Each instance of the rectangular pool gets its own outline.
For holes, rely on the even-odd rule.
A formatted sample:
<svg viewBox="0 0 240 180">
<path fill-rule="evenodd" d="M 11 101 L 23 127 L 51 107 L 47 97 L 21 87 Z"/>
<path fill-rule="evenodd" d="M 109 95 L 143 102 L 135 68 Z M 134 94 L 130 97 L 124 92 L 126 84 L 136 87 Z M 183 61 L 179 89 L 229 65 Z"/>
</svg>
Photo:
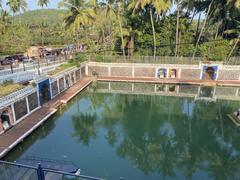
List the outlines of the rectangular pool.
<svg viewBox="0 0 240 180">
<path fill-rule="evenodd" d="M 228 88 L 222 89 L 206 87 L 145 84 L 111 83 L 99 82 L 92 85 L 73 99 L 70 103 L 63 107 L 42 126 L 6 156 L 4 160 L 13 161 L 31 156 L 42 158 L 71 161 L 81 169 L 83 174 L 99 177 L 111 180 L 119 180 L 121 176 L 125 180 L 146 180 L 171 179 L 183 180 L 188 179 L 203 180 L 240 179 L 240 131 L 226 115 L 240 108 L 239 94 L 237 88 Z"/>
</svg>

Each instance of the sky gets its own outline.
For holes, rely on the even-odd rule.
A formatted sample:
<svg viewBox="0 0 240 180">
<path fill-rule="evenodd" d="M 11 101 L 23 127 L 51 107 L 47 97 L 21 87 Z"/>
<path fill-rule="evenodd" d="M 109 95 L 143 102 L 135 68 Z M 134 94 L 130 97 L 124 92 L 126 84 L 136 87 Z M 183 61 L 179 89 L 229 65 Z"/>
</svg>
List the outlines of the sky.
<svg viewBox="0 0 240 180">
<path fill-rule="evenodd" d="M 40 9 L 38 8 L 40 8 L 37 4 L 37 0 L 27 0 L 28 6 L 28 10 Z M 50 0 L 50 2 L 47 8 L 51 9 L 54 8 L 54 9 L 58 8 L 58 3 L 62 0 Z"/>
<path fill-rule="evenodd" d="M 37 0 L 26 0 L 26 1 L 28 5 L 27 10 L 32 10 L 39 9 L 42 8 L 37 5 Z M 58 8 L 58 3 L 62 0 L 50 0 L 50 2 L 47 8 L 50 9 L 54 9 Z M 3 5 L 6 4 L 7 0 L 3 0 Z M 7 7 L 5 6 L 4 6 L 5 8 Z M 46 8 L 45 6 L 44 8 Z"/>
</svg>

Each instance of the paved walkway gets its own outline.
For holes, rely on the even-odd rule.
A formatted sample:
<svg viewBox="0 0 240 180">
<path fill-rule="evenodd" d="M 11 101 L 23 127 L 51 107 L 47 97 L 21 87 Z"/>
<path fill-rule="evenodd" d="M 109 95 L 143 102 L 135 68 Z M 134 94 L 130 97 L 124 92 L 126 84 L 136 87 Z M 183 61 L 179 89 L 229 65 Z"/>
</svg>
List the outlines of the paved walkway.
<svg viewBox="0 0 240 180">
<path fill-rule="evenodd" d="M 45 121 L 56 112 L 58 108 L 62 103 L 66 103 L 91 83 L 93 81 L 89 78 L 84 78 L 68 89 L 47 103 L 21 121 L 6 132 L 4 134 L 0 135 L 0 158 L 1 158 L 5 155 L 13 148 L 36 129 L 37 128 Z"/>
<path fill-rule="evenodd" d="M 182 84 L 199 85 L 207 85 L 211 86 L 215 85 L 224 86 L 240 86 L 240 81 L 229 81 L 231 80 L 225 81 L 212 81 L 194 80 L 174 79 L 165 79 L 153 78 L 135 77 L 97 77 L 97 80 L 100 81 L 126 82 L 152 83 L 160 83 L 177 84 Z"/>
</svg>

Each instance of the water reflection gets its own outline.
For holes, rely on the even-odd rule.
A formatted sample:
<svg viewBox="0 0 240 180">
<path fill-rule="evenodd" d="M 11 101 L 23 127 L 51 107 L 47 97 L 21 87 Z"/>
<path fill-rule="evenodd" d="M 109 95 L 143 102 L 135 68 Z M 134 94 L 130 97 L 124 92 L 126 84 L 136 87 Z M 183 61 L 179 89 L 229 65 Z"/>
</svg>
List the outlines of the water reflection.
<svg viewBox="0 0 240 180">
<path fill-rule="evenodd" d="M 194 97 L 196 101 L 197 100 L 201 100 L 216 101 L 216 99 L 236 100 L 240 100 L 240 88 L 238 87 L 234 87 L 204 86 L 195 86 L 189 85 L 159 84 L 155 84 L 133 83 L 128 83 L 106 82 L 98 82 L 97 84 L 93 85 L 90 89 L 94 92 L 106 93 L 106 92 L 126 94 L 141 94 L 175 96 L 190 97 Z M 126 86 L 130 87 L 132 88 L 126 88 Z"/>
<path fill-rule="evenodd" d="M 228 113 L 232 112 L 240 107 L 240 101 L 220 100 L 229 94 L 233 95 L 236 89 L 214 88 L 214 96 L 222 97 L 214 100 L 216 101 L 197 100 L 196 96 L 201 88 L 197 86 L 184 86 L 136 84 L 123 84 L 99 83 L 90 87 L 87 91 L 70 102 L 59 114 L 49 121 L 28 139 L 14 152 L 9 154 L 9 159 L 14 160 L 32 154 L 45 158 L 71 161 L 82 169 L 83 173 L 108 179 L 118 179 L 122 176 L 126 179 L 148 180 L 165 179 L 214 179 L 218 180 L 227 179 L 240 179 L 240 132 L 227 117 Z M 204 97 L 208 94 L 204 92 Z"/>
<path fill-rule="evenodd" d="M 107 131 L 105 138 L 109 145 L 114 146 L 116 152 L 119 157 L 129 160 L 138 169 L 142 171 L 146 176 L 150 173 L 157 172 L 163 177 L 170 177 L 178 179 L 182 175 L 187 179 L 192 179 L 200 174 L 204 174 L 209 179 L 214 179 L 218 180 L 225 179 L 240 179 L 240 146 L 239 142 L 240 135 L 238 130 L 234 128 L 227 118 L 227 113 L 231 112 L 239 106 L 240 102 L 224 101 L 209 102 L 203 101 L 196 101 L 192 98 L 182 98 L 161 96 L 127 95 L 112 95 L 103 93 L 97 95 L 89 92 L 88 96 L 96 112 L 100 112 L 97 119 L 96 114 L 89 115 L 88 112 L 80 114 L 78 117 L 72 116 L 72 120 L 75 130 L 74 135 L 80 139 L 80 143 L 87 145 L 89 140 L 98 136 L 98 129 L 103 128 Z M 211 97 L 213 93 L 212 88 L 202 88 L 201 97 Z M 175 89 L 175 86 L 170 86 L 169 91 Z M 160 91 L 166 88 L 159 87 Z"/>
<path fill-rule="evenodd" d="M 201 98 L 213 98 L 213 97 L 215 93 L 214 90 L 215 92 L 215 87 L 210 87 L 202 86 L 204 87 L 200 87 L 200 91 L 198 96 Z"/>
<path fill-rule="evenodd" d="M 81 113 L 78 115 L 74 115 L 72 116 L 72 120 L 73 126 L 75 130 L 73 134 L 72 135 L 73 137 L 77 137 L 79 142 L 85 145 L 88 145 L 91 138 L 96 138 L 97 130 L 95 122 L 96 122 L 96 114 L 85 114 Z"/>
</svg>

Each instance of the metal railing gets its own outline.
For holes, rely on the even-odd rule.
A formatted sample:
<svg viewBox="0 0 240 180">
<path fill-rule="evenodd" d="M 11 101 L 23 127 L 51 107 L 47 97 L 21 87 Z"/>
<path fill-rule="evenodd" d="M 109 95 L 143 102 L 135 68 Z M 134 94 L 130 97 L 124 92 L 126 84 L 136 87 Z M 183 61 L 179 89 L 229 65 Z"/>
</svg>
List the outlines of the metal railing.
<svg viewBox="0 0 240 180">
<path fill-rule="evenodd" d="M 38 167 L 9 162 L 4 161 L 0 161 L 0 179 L 3 180 L 18 180 L 22 179 L 29 180 L 49 180 L 53 179 L 64 180 L 104 180 L 100 178 L 83 175 L 78 175 L 66 172 L 58 171 L 57 170 L 45 169 L 40 165 L 42 164 L 38 164 Z"/>
<path fill-rule="evenodd" d="M 229 61 L 224 62 L 224 64 L 229 65 L 240 65 L 240 57 L 231 57 L 229 60 Z"/>
<path fill-rule="evenodd" d="M 16 100 L 24 97 L 29 94 L 30 94 L 36 91 L 36 88 L 32 87 L 33 86 L 28 86 L 24 88 L 14 92 L 6 96 L 0 98 L 0 108 L 3 107 L 7 107 L 5 106 L 11 103 L 11 102 L 16 101 Z"/>
<path fill-rule="evenodd" d="M 183 64 L 194 65 L 198 65 L 199 63 L 200 62 L 205 60 L 204 57 L 195 57 L 194 59 L 191 57 L 184 57 L 164 56 L 156 56 L 155 58 L 152 56 L 128 56 L 124 57 L 119 55 L 100 55 L 90 54 L 88 55 L 88 59 L 89 61 L 98 62 L 119 63 L 138 63 L 157 64 Z M 228 61 L 223 61 L 223 64 L 232 65 L 240 65 L 240 57 L 233 57 Z"/>
<path fill-rule="evenodd" d="M 34 61 L 30 63 L 19 63 L 18 67 L 13 67 L 12 71 L 10 67 L 6 68 L 8 69 L 0 70 L 0 76 L 8 75 L 10 74 L 22 72 L 27 71 L 33 70 L 37 70 L 38 68 L 42 68 L 50 66 L 58 65 L 67 61 L 70 57 L 71 56 L 51 56 L 53 57 L 42 58 L 39 63 L 36 61 Z"/>
</svg>

